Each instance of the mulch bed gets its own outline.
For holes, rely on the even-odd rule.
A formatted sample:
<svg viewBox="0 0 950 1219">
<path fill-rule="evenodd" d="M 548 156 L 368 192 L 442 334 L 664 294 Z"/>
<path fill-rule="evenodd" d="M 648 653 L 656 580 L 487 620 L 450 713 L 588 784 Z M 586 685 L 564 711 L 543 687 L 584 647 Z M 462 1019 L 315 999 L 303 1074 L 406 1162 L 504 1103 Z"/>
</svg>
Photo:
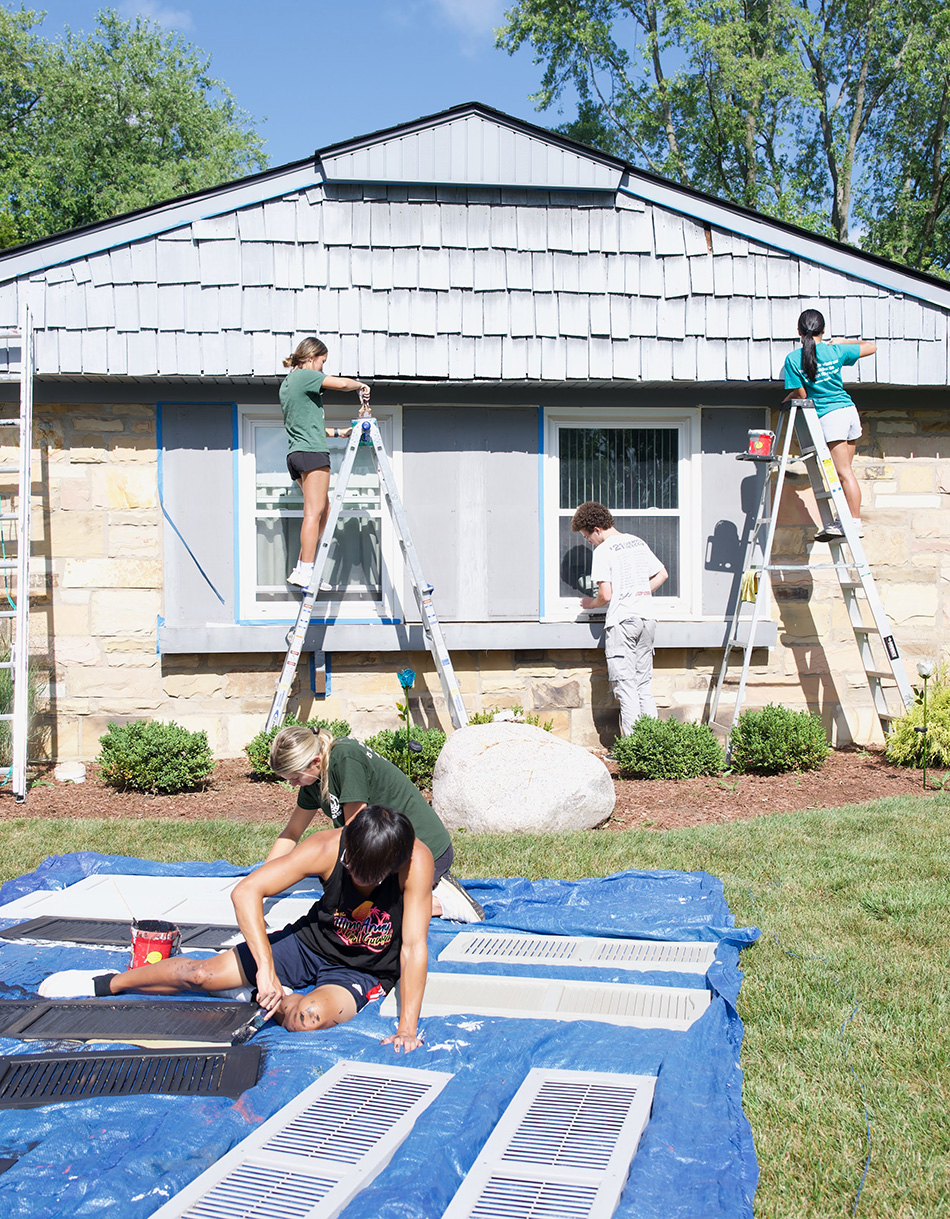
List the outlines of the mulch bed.
<svg viewBox="0 0 950 1219">
<path fill-rule="evenodd" d="M 921 771 L 891 766 L 880 751 L 855 749 L 834 751 L 819 771 L 771 776 L 731 776 L 685 780 L 619 780 L 614 762 L 606 762 L 615 777 L 617 804 L 607 829 L 648 828 L 665 829 L 731 821 L 764 814 L 860 803 L 885 796 L 923 794 Z M 33 818 L 160 818 L 188 820 L 230 819 L 255 824 L 283 824 L 295 805 L 295 792 L 287 786 L 252 778 L 245 758 L 218 761 L 207 789 L 171 796 L 149 796 L 132 792 L 118 793 L 100 782 L 97 767 L 89 764 L 84 784 L 56 784 L 50 771 L 30 790 L 24 803 L 17 804 L 8 788 L 0 791 L 0 819 Z M 929 771 L 930 791 L 935 790 L 943 776 Z"/>
</svg>

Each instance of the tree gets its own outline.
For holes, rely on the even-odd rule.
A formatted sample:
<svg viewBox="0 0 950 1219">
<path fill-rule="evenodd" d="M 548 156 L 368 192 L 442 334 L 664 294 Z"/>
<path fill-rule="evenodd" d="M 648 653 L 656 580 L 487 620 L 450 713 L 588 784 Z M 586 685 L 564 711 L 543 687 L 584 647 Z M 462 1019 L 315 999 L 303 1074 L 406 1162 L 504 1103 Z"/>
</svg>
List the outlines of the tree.
<svg viewBox="0 0 950 1219">
<path fill-rule="evenodd" d="M 677 181 L 848 241 L 852 221 L 857 219 L 872 249 L 919 251 L 927 209 L 947 192 L 932 172 L 933 156 L 922 162 L 917 148 L 921 120 L 942 150 L 940 67 L 948 61 L 933 34 L 934 22 L 944 16 L 939 0 L 588 0 L 518 0 L 497 35 L 497 45 L 510 52 L 529 44 L 545 70 L 536 100 L 541 110 L 555 104 L 572 85 L 579 96 L 578 119 L 561 128 Z M 908 195 L 901 222 L 915 240 L 884 236 L 895 223 L 887 192 L 897 180 Z M 929 82 L 923 99 L 921 81 Z"/>
<path fill-rule="evenodd" d="M 225 182 L 266 166 L 262 141 L 227 89 L 208 74 L 210 59 L 181 38 L 143 18 L 123 22 L 111 9 L 99 13 L 94 33 L 85 38 L 67 31 L 62 41 L 46 42 L 34 33 L 43 16 L 31 10 L 0 10 L 0 112 L 8 134 L 0 160 L 0 245 L 33 240 Z"/>
</svg>

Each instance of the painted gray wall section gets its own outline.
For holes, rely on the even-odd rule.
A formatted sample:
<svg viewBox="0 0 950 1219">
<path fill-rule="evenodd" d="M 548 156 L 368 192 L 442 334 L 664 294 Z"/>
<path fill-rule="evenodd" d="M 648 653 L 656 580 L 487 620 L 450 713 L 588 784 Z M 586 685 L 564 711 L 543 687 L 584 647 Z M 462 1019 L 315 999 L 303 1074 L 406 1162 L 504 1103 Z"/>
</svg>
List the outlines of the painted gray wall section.
<svg viewBox="0 0 950 1219">
<path fill-rule="evenodd" d="M 702 482 L 704 493 L 701 516 L 702 554 L 702 614 L 707 615 L 731 615 L 735 608 L 743 559 L 760 494 L 765 465 L 737 461 L 737 454 L 747 451 L 749 429 L 768 427 L 765 405 L 761 409 L 729 410 L 703 409 L 701 418 Z"/>
<path fill-rule="evenodd" d="M 187 403 L 164 402 L 161 406 L 161 423 L 164 508 L 192 552 L 193 558 L 166 520 L 164 531 L 165 576 L 164 595 L 164 618 L 169 627 L 235 622 L 234 583 L 233 489 L 232 458 L 233 408 L 230 404 L 197 406 Z M 223 605 L 208 582 L 224 597 Z M 209 578 L 202 577 L 195 560 Z"/>
<path fill-rule="evenodd" d="M 500 185 L 531 188 L 617 191 L 623 170 L 617 162 L 598 159 L 595 153 L 585 154 L 533 135 L 522 128 L 474 113 L 367 140 L 364 144 L 322 153 L 320 162 L 328 181 L 407 183 L 437 182 L 455 185 Z"/>
<path fill-rule="evenodd" d="M 435 604 L 441 621 L 537 621 L 539 615 L 538 486 L 538 413 L 535 408 L 407 407 L 403 421 L 403 468 L 404 500 L 425 578 L 433 584 Z M 418 613 L 407 589 L 407 619 L 418 622 Z"/>
</svg>

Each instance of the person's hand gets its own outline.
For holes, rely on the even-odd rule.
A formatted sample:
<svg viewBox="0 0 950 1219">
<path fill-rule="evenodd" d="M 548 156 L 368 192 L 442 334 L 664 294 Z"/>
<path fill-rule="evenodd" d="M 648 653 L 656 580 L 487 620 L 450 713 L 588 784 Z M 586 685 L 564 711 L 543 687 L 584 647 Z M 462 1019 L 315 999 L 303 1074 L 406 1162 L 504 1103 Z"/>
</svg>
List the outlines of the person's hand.
<svg viewBox="0 0 950 1219">
<path fill-rule="evenodd" d="M 580 600 L 580 604 L 583 609 L 591 609 L 595 607 L 595 598 L 588 596 L 583 596 Z"/>
<path fill-rule="evenodd" d="M 258 970 L 256 981 L 257 993 L 257 1003 L 272 1016 L 277 1012 L 284 998 L 283 988 L 272 966 Z"/>
<path fill-rule="evenodd" d="M 415 1035 L 406 1033 L 402 1033 L 397 1030 L 396 1033 L 385 1038 L 379 1043 L 383 1045 L 392 1044 L 396 1053 L 402 1052 L 407 1053 L 425 1044 L 423 1035 Z"/>
<path fill-rule="evenodd" d="M 348 428 L 340 428 L 336 429 L 336 436 L 342 438 L 349 438 L 353 432 L 352 426 Z"/>
<path fill-rule="evenodd" d="M 364 383 L 360 383 L 358 391 L 360 404 L 359 411 L 359 416 L 364 417 L 370 414 L 370 397 L 371 391 L 369 386 Z"/>
</svg>

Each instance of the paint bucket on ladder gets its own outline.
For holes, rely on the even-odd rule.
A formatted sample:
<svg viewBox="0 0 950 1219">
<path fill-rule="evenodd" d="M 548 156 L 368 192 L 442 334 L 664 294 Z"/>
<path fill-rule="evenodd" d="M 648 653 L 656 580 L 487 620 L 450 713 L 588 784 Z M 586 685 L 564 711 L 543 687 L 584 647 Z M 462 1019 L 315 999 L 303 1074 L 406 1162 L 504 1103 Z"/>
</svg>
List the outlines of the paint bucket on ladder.
<svg viewBox="0 0 950 1219">
<path fill-rule="evenodd" d="M 770 430 L 750 429 L 748 435 L 748 451 L 749 455 L 760 457 L 771 456 L 776 434 Z"/>
<path fill-rule="evenodd" d="M 180 945 L 180 931 L 176 924 L 164 920 L 152 919 L 133 920 L 131 927 L 131 953 L 129 969 L 133 969 L 149 964 L 154 964 L 177 953 Z"/>
</svg>

